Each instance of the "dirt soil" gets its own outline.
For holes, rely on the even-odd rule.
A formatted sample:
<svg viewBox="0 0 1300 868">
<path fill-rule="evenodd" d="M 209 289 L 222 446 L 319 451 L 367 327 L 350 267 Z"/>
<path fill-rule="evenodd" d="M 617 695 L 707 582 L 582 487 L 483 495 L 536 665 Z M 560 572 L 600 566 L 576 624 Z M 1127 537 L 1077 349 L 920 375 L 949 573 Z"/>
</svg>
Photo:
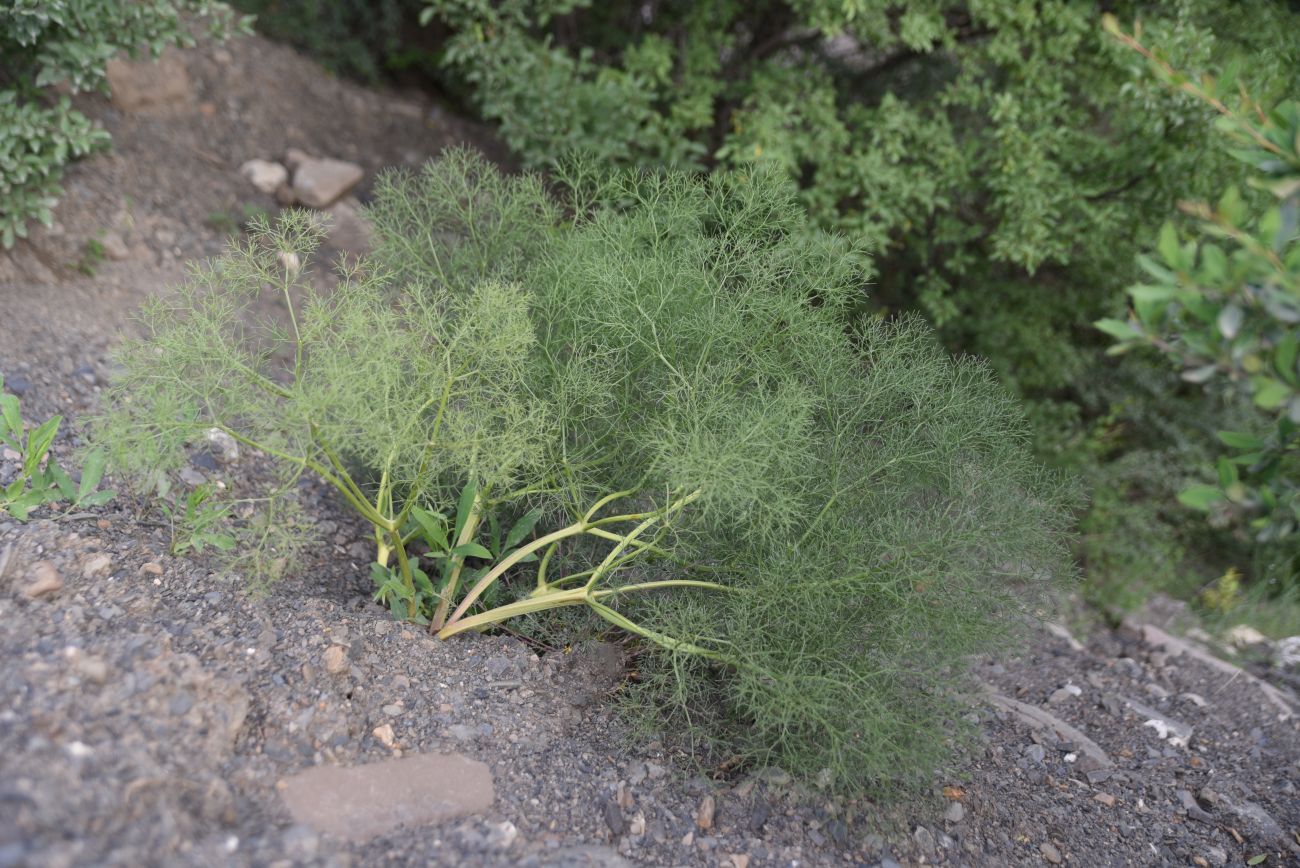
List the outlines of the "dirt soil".
<svg viewBox="0 0 1300 868">
<path fill-rule="evenodd" d="M 935 776 L 932 793 L 901 805 L 840 804 L 773 769 L 707 774 L 685 756 L 629 728 L 607 701 L 625 676 L 618 645 L 550 649 L 507 636 L 472 636 L 444 644 L 394 620 L 370 601 L 365 534 L 323 490 L 305 489 L 323 544 L 265 597 L 200 560 L 167 557 L 168 533 L 156 516 L 124 497 L 88 515 L 41 514 L 26 525 L 0 519 L 0 866 L 217 865 L 803 866 L 808 865 L 1281 865 L 1300 860 L 1300 712 L 1293 694 L 1193 656 L 1141 619 L 1117 631 L 1097 628 L 1083 644 L 1044 628 L 1021 653 L 978 662 L 968 710 L 983 739 Z M 416 97 L 341 83 L 283 46 L 248 38 L 180 53 L 192 96 L 162 109 L 127 114 L 102 97 L 82 98 L 83 108 L 112 132 L 115 150 L 72 167 L 56 226 L 0 257 L 0 368 L 31 420 L 59 413 L 68 420 L 54 451 L 65 456 L 77 447 L 76 421 L 94 410 L 110 371 L 108 355 L 141 300 L 178 282 L 187 261 L 219 252 L 232 212 L 277 206 L 237 172 L 251 158 L 281 159 L 289 147 L 360 163 L 371 180 L 383 165 L 416 165 L 452 142 L 471 141 L 500 157 L 487 132 Z M 295 822 L 285 803 L 286 779 L 316 765 L 355 767 L 420 754 L 454 753 L 486 764 L 495 788 L 490 807 L 453 819 L 410 825 L 362 841 Z M 194 472 L 234 483 L 257 468 L 251 457 L 226 465 L 198 453 Z M 32 599 L 31 582 L 52 568 L 63 587 Z M 88 255 L 87 241 L 107 239 L 108 259 Z M 0 457 L 0 482 L 16 469 Z"/>
</svg>

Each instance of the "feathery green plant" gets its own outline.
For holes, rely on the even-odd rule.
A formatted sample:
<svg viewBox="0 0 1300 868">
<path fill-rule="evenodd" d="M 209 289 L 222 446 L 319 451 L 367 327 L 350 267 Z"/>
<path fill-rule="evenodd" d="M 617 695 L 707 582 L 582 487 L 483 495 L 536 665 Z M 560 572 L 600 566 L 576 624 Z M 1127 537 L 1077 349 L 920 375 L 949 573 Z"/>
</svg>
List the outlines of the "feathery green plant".
<svg viewBox="0 0 1300 868">
<path fill-rule="evenodd" d="M 768 173 L 707 177 L 573 171 L 559 178 L 559 203 L 532 176 L 505 177 L 479 157 L 458 150 L 413 176 L 394 172 L 376 185 L 374 253 L 327 295 L 309 288 L 303 265 L 320 229 L 302 214 L 255 229 L 250 240 L 196 275 L 177 299 L 154 302 L 146 316 L 153 332 L 124 355 L 126 374 L 101 433 L 121 465 L 149 474 L 184 461 L 184 445 L 214 426 L 283 463 L 289 481 L 308 470 L 331 484 L 376 530 L 378 596 L 400 616 L 429 622 L 443 639 L 533 613 L 582 605 L 655 651 L 641 695 L 654 707 L 673 709 L 692 733 L 746 759 L 778 763 L 852 791 L 913 780 L 944 745 L 934 715 L 947 708 L 943 690 L 964 655 L 986 647 L 1012 627 L 1052 581 L 1068 575 L 1066 490 L 1031 462 L 1020 412 L 980 363 L 949 359 L 917 321 L 847 323 L 871 266 L 861 248 L 811 228 L 787 185 Z M 281 294 L 289 326 L 257 318 L 249 300 L 262 290 Z M 442 561 L 437 585 L 419 565 Z"/>
<path fill-rule="evenodd" d="M 126 344 L 120 355 L 125 371 L 115 390 L 118 401 L 99 423 L 99 437 L 118 466 L 151 487 L 186 461 L 185 447 L 215 428 L 274 460 L 281 473 L 262 504 L 291 497 L 299 475 L 310 471 L 329 484 L 374 529 L 378 564 L 386 568 L 395 555 L 411 618 L 419 617 L 417 590 L 429 580 L 405 550 L 419 532 L 412 513 L 426 501 L 440 502 L 473 479 L 484 502 L 533 462 L 548 425 L 523 388 L 522 373 L 532 341 L 525 294 L 516 287 L 487 281 L 457 295 L 437 286 L 394 286 L 392 274 L 381 267 L 347 271 L 331 294 L 310 287 L 308 260 L 323 236 L 323 223 L 308 212 L 293 212 L 273 225 L 255 218 L 247 242 L 234 241 L 222 259 L 196 268 L 175 298 L 152 299 L 143 310 L 146 338 Z M 258 312 L 257 300 L 272 292 L 284 306 L 280 318 Z"/>
<path fill-rule="evenodd" d="M 537 361 L 527 368 L 533 393 L 546 396 L 559 431 L 546 464 L 562 484 L 552 491 L 573 520 L 517 550 L 542 554 L 534 590 L 522 599 L 470 616 L 476 596 L 513 567 L 510 557 L 497 563 L 460 602 L 442 637 L 546 608 L 581 604 L 659 648 L 660 666 L 648 665 L 651 708 L 674 707 L 693 731 L 736 755 L 830 776 L 842 790 L 898 782 L 942 749 L 934 715 L 946 702 L 935 689 L 963 654 L 991 646 L 1051 581 L 1068 575 L 1066 488 L 1034 468 L 1020 411 L 979 362 L 948 359 L 919 322 L 862 320 L 848 333 L 843 326 L 870 271 L 862 249 L 809 227 L 789 188 L 770 175 L 712 176 L 571 173 L 563 180 L 573 218 L 507 276 L 533 289 Z M 434 234 L 394 218 L 465 170 L 464 154 L 412 178 L 391 177 L 375 206 L 379 250 L 420 237 L 428 245 L 414 262 L 481 261 L 518 227 L 490 212 L 493 203 L 527 201 L 539 195 L 533 181 L 494 178 L 489 199 L 440 198 L 457 216 Z M 615 498 L 634 505 L 627 515 L 599 518 Z M 469 174 L 495 173 L 475 159 Z"/>
</svg>

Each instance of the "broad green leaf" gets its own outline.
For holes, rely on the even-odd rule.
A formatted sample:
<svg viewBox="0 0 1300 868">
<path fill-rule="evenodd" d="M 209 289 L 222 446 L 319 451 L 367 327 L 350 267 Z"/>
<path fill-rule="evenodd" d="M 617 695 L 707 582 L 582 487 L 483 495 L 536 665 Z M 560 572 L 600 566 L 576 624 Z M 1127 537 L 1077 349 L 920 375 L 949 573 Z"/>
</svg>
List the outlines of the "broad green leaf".
<svg viewBox="0 0 1300 868">
<path fill-rule="evenodd" d="M 1245 216 L 1243 202 L 1239 191 L 1234 187 L 1229 187 L 1219 200 L 1217 208 L 1219 215 L 1232 225 L 1239 225 Z"/>
<path fill-rule="evenodd" d="M 205 534 L 204 537 L 210 545 L 218 549 L 224 551 L 229 551 L 235 549 L 237 542 L 233 536 L 225 534 Z"/>
<path fill-rule="evenodd" d="M 79 506 L 86 507 L 90 507 L 99 506 L 109 502 L 116 496 L 116 490 L 104 489 L 92 493 L 84 497 L 78 498 L 77 502 Z"/>
<path fill-rule="evenodd" d="M 1203 484 L 1191 486 L 1178 494 L 1178 500 L 1184 505 L 1199 511 L 1207 511 L 1211 505 L 1225 499 L 1223 492 L 1217 487 Z"/>
<path fill-rule="evenodd" d="M 1201 263 L 1205 278 L 1210 282 L 1216 284 L 1223 282 L 1227 277 L 1228 272 L 1227 259 L 1222 249 L 1217 244 L 1207 243 L 1201 248 Z"/>
<path fill-rule="evenodd" d="M 1220 457 L 1217 463 L 1217 469 L 1220 487 L 1226 490 L 1239 483 L 1239 477 L 1237 467 L 1227 457 Z"/>
<path fill-rule="evenodd" d="M 1160 282 L 1172 284 L 1177 282 L 1177 275 L 1173 272 L 1161 265 L 1149 256 L 1143 255 L 1137 257 L 1137 264 L 1146 272 Z"/>
<path fill-rule="evenodd" d="M 437 552 L 446 552 L 449 547 L 445 518 L 439 514 L 431 513 L 419 507 L 414 507 L 411 514 L 422 532 L 422 537 L 427 545 Z"/>
<path fill-rule="evenodd" d="M 1236 449 L 1259 450 L 1265 445 L 1262 439 L 1245 433 L 1226 431 L 1218 431 L 1217 436 L 1224 444 Z"/>
<path fill-rule="evenodd" d="M 107 455 L 103 449 L 96 449 L 86 454 L 82 468 L 80 484 L 76 499 L 80 501 L 95 490 L 102 479 L 107 460 Z"/>
<path fill-rule="evenodd" d="M 62 416 L 54 416 L 29 433 L 24 458 L 24 469 L 29 475 L 34 474 L 40 463 L 48 451 L 56 435 L 62 420 Z"/>
<path fill-rule="evenodd" d="M 58 489 L 63 499 L 74 503 L 77 499 L 77 487 L 69 476 L 55 460 L 51 459 L 48 463 L 45 473 Z"/>
<path fill-rule="evenodd" d="M 1254 393 L 1253 398 L 1256 405 L 1264 409 L 1273 409 L 1281 405 L 1291 395 L 1291 389 L 1283 382 L 1266 377 L 1253 378 Z"/>
<path fill-rule="evenodd" d="M 1175 228 L 1171 222 L 1166 222 L 1160 232 L 1157 249 L 1165 263 L 1174 270 L 1180 270 L 1182 261 L 1181 250 L 1177 233 Z"/>
<path fill-rule="evenodd" d="M 450 555 L 464 557 L 474 557 L 491 559 L 492 555 L 490 551 L 480 544 L 473 542 L 468 542 L 457 546 L 451 550 Z"/>
<path fill-rule="evenodd" d="M 1142 336 L 1141 332 L 1128 322 L 1121 320 L 1108 318 L 1095 321 L 1094 326 L 1101 331 L 1119 340 L 1132 340 Z"/>
<path fill-rule="evenodd" d="M 0 394 L 0 413 L 3 417 L 7 430 L 13 432 L 15 436 L 20 436 L 22 432 L 22 424 L 19 401 L 16 396 L 9 394 Z"/>
<path fill-rule="evenodd" d="M 1135 303 L 1162 303 L 1173 299 L 1177 291 L 1175 287 L 1170 286 L 1145 284 L 1130 287 L 1127 291 Z"/>
<path fill-rule="evenodd" d="M 413 581 L 416 586 L 425 596 L 430 597 L 435 596 L 435 590 L 432 582 L 424 571 L 413 567 L 412 572 Z"/>
<path fill-rule="evenodd" d="M 1277 208 L 1270 208 L 1260 220 L 1258 227 L 1258 233 L 1265 243 L 1275 250 L 1280 250 L 1283 244 L 1287 239 L 1281 234 L 1282 222 L 1281 211 Z"/>
<path fill-rule="evenodd" d="M 1297 378 L 1296 365 L 1297 354 L 1300 349 L 1300 340 L 1295 333 L 1289 333 L 1279 341 L 1275 349 L 1274 364 L 1278 374 L 1287 382 L 1294 386 L 1300 386 L 1300 378 Z"/>
</svg>

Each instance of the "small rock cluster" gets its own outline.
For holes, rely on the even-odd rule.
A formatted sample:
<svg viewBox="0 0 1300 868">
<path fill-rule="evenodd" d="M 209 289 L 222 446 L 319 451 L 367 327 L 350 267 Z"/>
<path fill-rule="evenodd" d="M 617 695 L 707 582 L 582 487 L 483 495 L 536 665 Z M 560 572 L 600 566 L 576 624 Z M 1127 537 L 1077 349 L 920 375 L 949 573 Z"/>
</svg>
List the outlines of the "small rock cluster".
<svg viewBox="0 0 1300 868">
<path fill-rule="evenodd" d="M 240 168 L 240 174 L 260 192 L 274 196 L 277 203 L 284 207 L 300 205 L 324 211 L 330 216 L 330 243 L 338 249 L 355 254 L 365 253 L 369 246 L 370 234 L 368 226 L 361 216 L 359 202 L 348 194 L 364 179 L 365 171 L 355 163 L 334 158 L 313 156 L 295 147 L 286 151 L 282 162 L 257 158 L 246 161 Z"/>
</svg>

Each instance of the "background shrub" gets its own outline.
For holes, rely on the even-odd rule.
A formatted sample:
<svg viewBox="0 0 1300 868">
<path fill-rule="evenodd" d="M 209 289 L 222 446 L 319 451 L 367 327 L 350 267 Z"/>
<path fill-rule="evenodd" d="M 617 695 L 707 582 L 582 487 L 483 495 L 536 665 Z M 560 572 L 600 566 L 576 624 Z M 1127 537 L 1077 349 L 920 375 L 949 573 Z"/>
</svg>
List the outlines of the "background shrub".
<svg viewBox="0 0 1300 868">
<path fill-rule="evenodd" d="M 372 84 L 394 74 L 412 69 L 428 73 L 437 67 L 434 51 L 427 38 L 421 40 L 417 21 L 422 5 L 420 0 L 260 0 L 232 0 L 231 5 L 243 12 L 255 14 L 257 28 L 267 35 L 304 50 L 328 69 Z"/>
<path fill-rule="evenodd" d="M 1210 514 L 1213 524 L 1246 529 L 1263 548 L 1267 574 L 1283 593 L 1296 592 L 1296 545 L 1300 522 L 1300 468 L 1295 459 L 1300 440 L 1300 215 L 1300 103 L 1288 100 L 1270 109 L 1260 104 L 1230 76 L 1218 80 L 1205 74 L 1194 80 L 1174 68 L 1163 52 L 1150 50 L 1111 21 L 1107 24 L 1118 39 L 1148 59 L 1161 80 L 1212 107 L 1221 116 L 1216 125 L 1228 145 L 1227 152 L 1250 168 L 1250 186 L 1261 194 L 1245 198 L 1238 187 L 1229 187 L 1214 205 L 1193 200 L 1180 205 L 1191 231 L 1181 231 L 1173 221 L 1163 225 L 1154 254 L 1139 258 L 1145 281 L 1128 289 L 1132 305 L 1128 319 L 1102 319 L 1096 325 L 1117 340 L 1116 352 L 1148 345 L 1179 364 L 1183 381 L 1254 404 L 1233 417 L 1231 427 L 1215 434 L 1228 453 L 1217 456 L 1214 482 L 1201 481 L 1178 494 L 1183 505 Z"/>
<path fill-rule="evenodd" d="M 118 0 L 10 0 L 0 12 L 0 242 L 8 249 L 17 237 L 25 237 L 30 220 L 52 223 L 51 210 L 58 198 L 63 168 L 71 160 L 107 146 L 109 136 L 73 107 L 65 94 L 106 89 L 105 70 L 107 61 L 123 49 L 134 57 L 144 50 L 156 57 L 168 44 L 192 45 L 191 26 L 204 22 L 214 37 L 221 37 L 240 24 L 225 4 L 214 0 L 152 0 L 148 2 L 122 2 Z M 50 93 L 53 86 L 64 92 L 56 96 Z"/>
</svg>

